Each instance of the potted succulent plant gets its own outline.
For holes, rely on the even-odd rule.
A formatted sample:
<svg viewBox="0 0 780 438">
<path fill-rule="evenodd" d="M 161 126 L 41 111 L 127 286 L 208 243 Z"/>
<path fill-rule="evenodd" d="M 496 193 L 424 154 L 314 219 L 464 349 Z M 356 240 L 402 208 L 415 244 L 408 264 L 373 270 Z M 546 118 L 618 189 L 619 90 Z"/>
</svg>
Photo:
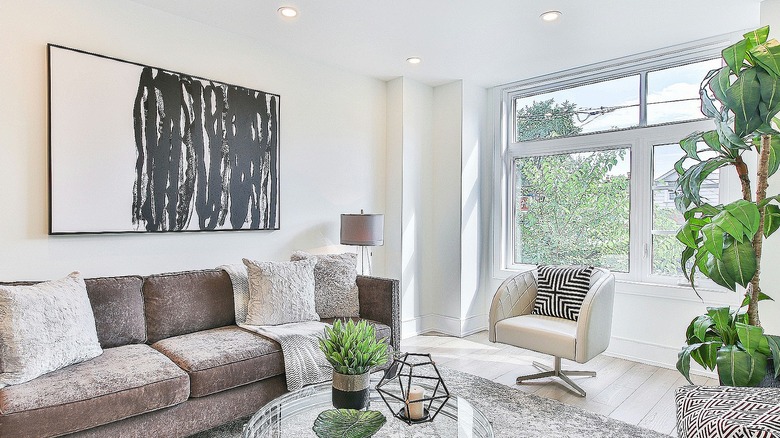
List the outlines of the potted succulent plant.
<svg viewBox="0 0 780 438">
<path fill-rule="evenodd" d="M 332 400 L 335 408 L 352 409 L 362 409 L 368 406 L 369 393 L 370 369 L 376 366 L 386 364 L 388 357 L 385 339 L 377 340 L 374 327 L 363 321 L 355 323 L 351 320 L 345 323 L 337 319 L 332 326 L 325 329 L 324 337 L 320 339 L 320 348 L 324 353 L 326 358 L 333 367 L 333 383 Z"/>
<path fill-rule="evenodd" d="M 715 129 L 705 132 L 694 132 L 679 142 L 686 155 L 675 164 L 678 175 L 678 194 L 675 200 L 677 209 L 684 214 L 685 221 L 675 237 L 686 246 L 681 256 L 681 268 L 695 291 L 694 277 L 697 271 L 718 284 L 734 291 L 745 287 L 745 298 L 740 308 L 733 310 L 728 307 L 708 308 L 707 314 L 696 317 L 689 326 L 686 335 L 686 345 L 678 355 L 677 369 L 689 380 L 690 358 L 712 371 L 716 367 L 722 384 L 734 386 L 755 386 L 767 375 L 776 378 L 780 375 L 780 337 L 765 335 L 760 324 L 758 306 L 760 301 L 770 298 L 762 292 L 760 285 L 760 264 L 764 240 L 780 228 L 780 195 L 767 195 L 767 179 L 780 168 L 780 133 L 776 116 L 780 110 L 780 42 L 768 38 L 769 30 L 767 26 L 745 34 L 743 39 L 722 51 L 725 67 L 710 71 L 703 80 L 700 89 L 702 113 L 714 122 Z M 714 170 L 733 167 L 738 175 L 742 190 L 742 199 L 725 205 L 710 205 L 701 198 L 700 189 L 703 182 Z M 755 196 L 748 168 L 744 159 L 749 154 L 756 155 Z"/>
</svg>

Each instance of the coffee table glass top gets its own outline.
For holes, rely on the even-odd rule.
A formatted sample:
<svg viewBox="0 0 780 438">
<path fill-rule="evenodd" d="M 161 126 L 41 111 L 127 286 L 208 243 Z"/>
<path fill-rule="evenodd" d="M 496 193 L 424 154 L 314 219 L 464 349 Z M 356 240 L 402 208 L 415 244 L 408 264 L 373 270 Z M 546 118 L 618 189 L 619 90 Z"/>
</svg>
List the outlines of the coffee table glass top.
<svg viewBox="0 0 780 438">
<path fill-rule="evenodd" d="M 312 428 L 315 420 L 320 413 L 333 407 L 331 401 L 331 382 L 325 382 L 285 394 L 270 402 L 256 413 L 244 427 L 244 438 L 254 438 L 317 437 Z M 410 425 L 395 417 L 375 389 L 382 373 L 375 373 L 372 377 L 369 409 L 380 411 L 387 419 L 386 424 L 373 436 L 378 438 L 385 437 L 399 438 L 404 437 L 491 438 L 494 436 L 489 420 L 465 399 L 453 394 L 432 422 Z M 426 392 L 433 389 L 426 387 Z"/>
</svg>

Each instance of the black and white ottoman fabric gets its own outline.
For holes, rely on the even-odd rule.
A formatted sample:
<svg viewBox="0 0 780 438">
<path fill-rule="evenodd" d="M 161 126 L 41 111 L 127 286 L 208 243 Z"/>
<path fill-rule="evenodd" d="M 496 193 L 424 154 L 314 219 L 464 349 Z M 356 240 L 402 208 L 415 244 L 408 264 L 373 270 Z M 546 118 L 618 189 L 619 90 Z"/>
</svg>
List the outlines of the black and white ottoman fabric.
<svg viewBox="0 0 780 438">
<path fill-rule="evenodd" d="M 676 389 L 677 432 L 679 438 L 780 438 L 780 388 L 711 387 L 686 386 Z"/>
</svg>

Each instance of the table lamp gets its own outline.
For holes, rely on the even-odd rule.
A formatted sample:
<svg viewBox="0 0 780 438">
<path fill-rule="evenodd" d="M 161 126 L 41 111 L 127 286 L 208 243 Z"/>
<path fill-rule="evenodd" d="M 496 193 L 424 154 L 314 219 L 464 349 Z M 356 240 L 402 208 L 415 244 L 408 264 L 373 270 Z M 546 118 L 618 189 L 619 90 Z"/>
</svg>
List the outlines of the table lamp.
<svg viewBox="0 0 780 438">
<path fill-rule="evenodd" d="M 341 221 L 340 240 L 342 245 L 360 246 L 360 257 L 361 275 L 371 275 L 371 253 L 365 248 L 368 246 L 379 246 L 383 245 L 383 235 L 384 215 L 380 214 L 364 214 L 362 209 L 360 214 L 341 214 Z"/>
</svg>

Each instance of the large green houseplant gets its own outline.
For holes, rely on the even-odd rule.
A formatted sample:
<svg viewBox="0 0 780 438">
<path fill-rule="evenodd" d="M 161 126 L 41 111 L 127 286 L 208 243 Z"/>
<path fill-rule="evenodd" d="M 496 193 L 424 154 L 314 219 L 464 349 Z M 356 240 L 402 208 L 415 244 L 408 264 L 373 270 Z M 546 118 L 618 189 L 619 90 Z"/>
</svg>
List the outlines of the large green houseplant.
<svg viewBox="0 0 780 438">
<path fill-rule="evenodd" d="M 745 287 L 745 298 L 741 308 L 732 310 L 728 307 L 708 308 L 707 314 L 699 316 L 692 321 L 686 333 L 687 344 L 679 354 L 677 368 L 689 380 L 690 358 L 710 370 L 717 369 L 722 384 L 737 386 L 755 386 L 765 377 L 768 358 L 773 358 L 775 379 L 780 375 L 780 338 L 764 334 L 760 324 L 758 308 L 760 300 L 771 299 L 762 292 L 760 285 L 760 264 L 764 240 L 780 228 L 780 195 L 767 196 L 767 179 L 780 168 L 780 133 L 775 116 L 780 112 L 780 43 L 774 39 L 768 40 L 769 26 L 745 34 L 743 39 L 722 51 L 725 67 L 710 71 L 703 80 L 700 89 L 702 114 L 714 121 L 715 129 L 707 132 L 694 132 L 679 142 L 686 155 L 675 164 L 678 175 L 678 194 L 675 201 L 677 209 L 683 213 L 685 221 L 677 234 L 677 239 L 686 245 L 681 257 L 681 266 L 686 277 L 695 291 L 694 277 L 697 271 L 718 284 L 734 291 Z M 732 166 L 736 170 L 742 189 L 742 199 L 725 205 L 709 205 L 700 196 L 700 186 L 713 171 Z M 756 154 L 755 195 L 746 161 L 747 154 Z"/>
</svg>

